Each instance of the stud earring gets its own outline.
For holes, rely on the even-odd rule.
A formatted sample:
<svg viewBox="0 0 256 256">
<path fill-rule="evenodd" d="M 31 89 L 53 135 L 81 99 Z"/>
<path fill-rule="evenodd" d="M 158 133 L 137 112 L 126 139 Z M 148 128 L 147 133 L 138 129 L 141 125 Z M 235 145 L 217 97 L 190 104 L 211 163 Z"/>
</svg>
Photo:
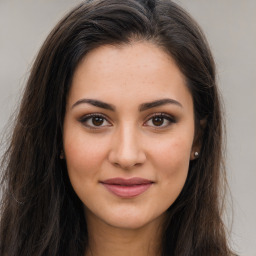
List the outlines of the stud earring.
<svg viewBox="0 0 256 256">
<path fill-rule="evenodd" d="M 64 152 L 65 151 L 61 150 L 60 155 L 60 159 L 64 159 Z"/>
<path fill-rule="evenodd" d="M 196 151 L 194 154 L 195 157 L 197 158 L 199 155 L 200 154 Z"/>
</svg>

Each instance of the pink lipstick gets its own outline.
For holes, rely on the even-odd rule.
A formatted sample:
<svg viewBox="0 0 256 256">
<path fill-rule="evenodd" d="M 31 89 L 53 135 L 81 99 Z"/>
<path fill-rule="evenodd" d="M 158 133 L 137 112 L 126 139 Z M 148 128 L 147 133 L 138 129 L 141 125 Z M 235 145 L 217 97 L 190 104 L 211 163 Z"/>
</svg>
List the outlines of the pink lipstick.
<svg viewBox="0 0 256 256">
<path fill-rule="evenodd" d="M 153 182 L 149 180 L 137 177 L 132 178 L 128 179 L 121 178 L 117 177 L 119 178 L 114 178 L 105 180 L 101 183 L 111 192 L 117 196 L 124 198 L 130 198 L 135 197 L 141 194 L 151 187 L 150 186 L 155 182 Z"/>
</svg>

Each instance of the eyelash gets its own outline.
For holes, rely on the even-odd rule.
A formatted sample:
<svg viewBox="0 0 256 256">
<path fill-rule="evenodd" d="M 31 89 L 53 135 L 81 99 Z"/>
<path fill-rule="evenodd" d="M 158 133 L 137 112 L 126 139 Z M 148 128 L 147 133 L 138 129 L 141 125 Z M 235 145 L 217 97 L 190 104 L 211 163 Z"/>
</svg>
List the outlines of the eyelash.
<svg viewBox="0 0 256 256">
<path fill-rule="evenodd" d="M 148 117 L 147 121 L 142 125 L 151 127 L 155 129 L 163 129 L 169 126 L 174 123 L 176 123 L 176 119 L 172 116 L 168 114 L 162 113 L 154 113 L 154 114 L 149 117 Z M 106 120 L 109 124 L 110 123 L 106 117 L 105 115 L 98 113 L 94 113 L 92 114 L 88 114 L 79 119 L 80 122 L 85 126 L 90 129 L 100 129 L 107 126 L 107 127 L 112 126 L 111 124 L 107 125 L 101 125 L 97 126 L 89 125 L 85 122 L 87 122 L 93 118 L 102 118 L 103 120 L 103 124 Z M 167 120 L 168 122 L 169 123 L 163 126 L 161 126 L 163 125 L 157 126 L 151 125 L 153 126 L 148 125 L 144 125 L 150 121 L 152 122 L 153 118 L 162 118 L 166 121 Z"/>
<path fill-rule="evenodd" d="M 98 113 L 94 113 L 92 114 L 88 114 L 79 119 L 80 122 L 85 126 L 90 129 L 99 129 L 103 126 L 97 126 L 99 127 L 95 126 L 89 125 L 85 122 L 87 122 L 91 119 L 92 121 L 92 118 L 102 118 L 104 123 L 106 120 L 109 124 L 110 123 L 106 117 L 102 114 Z M 106 125 L 109 126 L 113 126 L 111 125 Z"/>
<path fill-rule="evenodd" d="M 151 126 L 152 128 L 157 129 L 163 129 L 170 126 L 171 124 L 176 123 L 176 119 L 172 116 L 168 114 L 164 113 L 154 113 L 154 114 L 150 116 L 144 124 L 150 121 L 150 119 L 152 123 L 153 118 L 160 118 L 164 119 L 165 122 L 167 119 L 168 124 L 167 124 L 163 126 L 162 125 L 160 126 Z"/>
</svg>

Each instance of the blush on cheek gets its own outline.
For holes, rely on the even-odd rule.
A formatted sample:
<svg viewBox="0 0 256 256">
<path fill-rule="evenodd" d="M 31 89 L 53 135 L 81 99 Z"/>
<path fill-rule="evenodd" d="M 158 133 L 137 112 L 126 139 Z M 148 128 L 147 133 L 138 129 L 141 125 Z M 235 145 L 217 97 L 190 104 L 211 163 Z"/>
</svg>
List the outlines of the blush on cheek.
<svg viewBox="0 0 256 256">
<path fill-rule="evenodd" d="M 163 144 L 158 146 L 155 150 L 156 154 L 154 155 L 157 155 L 159 160 L 163 165 L 168 166 L 177 167 L 173 169 L 175 169 L 181 167 L 181 169 L 184 164 L 188 165 L 190 157 L 190 153 L 191 147 L 192 146 L 184 144 L 182 139 L 177 142 L 177 140 L 173 143 L 171 142 L 167 144 L 163 145 Z"/>
<path fill-rule="evenodd" d="M 66 152 L 65 150 L 66 157 L 67 167 L 70 179 L 74 179 L 77 183 L 81 183 L 84 184 L 88 179 L 89 178 L 93 178 L 98 172 L 100 168 L 102 161 L 103 158 L 104 160 L 104 151 L 100 150 L 100 147 L 92 143 L 90 144 L 95 146 L 86 146 L 85 143 L 79 145 L 79 143 L 66 143 Z"/>
<path fill-rule="evenodd" d="M 189 165 L 187 161 L 183 161 L 179 162 L 180 161 L 174 163 L 170 163 L 169 165 L 169 168 L 165 168 L 163 173 L 166 179 L 167 179 L 171 182 L 175 184 L 179 184 L 181 181 L 181 183 L 186 179 L 188 172 Z"/>
<path fill-rule="evenodd" d="M 182 187 L 184 185 L 188 172 L 190 156 L 190 148 L 188 147 L 181 146 L 181 144 L 179 143 L 175 143 L 164 152 L 160 152 L 159 156 L 161 163 L 161 168 L 163 176 L 163 177 L 171 183 L 172 183 L 171 186 L 177 186 L 177 184 L 181 184 Z"/>
<path fill-rule="evenodd" d="M 174 161 L 169 163 L 169 168 L 165 168 L 163 172 L 162 173 L 162 181 L 164 182 L 167 193 L 167 198 L 169 198 L 171 204 L 176 200 L 183 188 L 187 178 L 189 165 L 189 162 L 183 159 L 176 159 L 175 163 Z"/>
<path fill-rule="evenodd" d="M 66 155 L 73 159 L 77 159 L 77 161 L 82 162 L 84 162 L 83 158 L 84 159 L 88 159 L 93 162 L 93 159 L 98 158 L 101 154 L 102 156 L 102 152 L 101 152 L 103 147 L 98 143 L 94 141 L 87 140 L 89 139 L 80 138 L 78 134 L 77 136 L 74 140 L 68 141 L 65 144 L 65 151 Z"/>
</svg>

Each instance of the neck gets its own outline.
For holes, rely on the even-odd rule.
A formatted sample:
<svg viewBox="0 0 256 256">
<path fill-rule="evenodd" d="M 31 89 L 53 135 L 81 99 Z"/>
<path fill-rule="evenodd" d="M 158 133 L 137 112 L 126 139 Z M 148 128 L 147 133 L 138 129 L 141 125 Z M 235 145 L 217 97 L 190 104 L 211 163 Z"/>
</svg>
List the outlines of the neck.
<svg viewBox="0 0 256 256">
<path fill-rule="evenodd" d="M 162 226 L 163 218 L 158 219 L 160 220 L 155 220 L 145 226 L 134 229 L 124 229 L 111 226 L 100 220 L 94 220 L 89 218 L 87 221 L 88 225 L 89 246 L 86 252 L 85 256 L 126 256 L 130 255 L 143 256 L 161 256 L 161 244 Z"/>
</svg>

